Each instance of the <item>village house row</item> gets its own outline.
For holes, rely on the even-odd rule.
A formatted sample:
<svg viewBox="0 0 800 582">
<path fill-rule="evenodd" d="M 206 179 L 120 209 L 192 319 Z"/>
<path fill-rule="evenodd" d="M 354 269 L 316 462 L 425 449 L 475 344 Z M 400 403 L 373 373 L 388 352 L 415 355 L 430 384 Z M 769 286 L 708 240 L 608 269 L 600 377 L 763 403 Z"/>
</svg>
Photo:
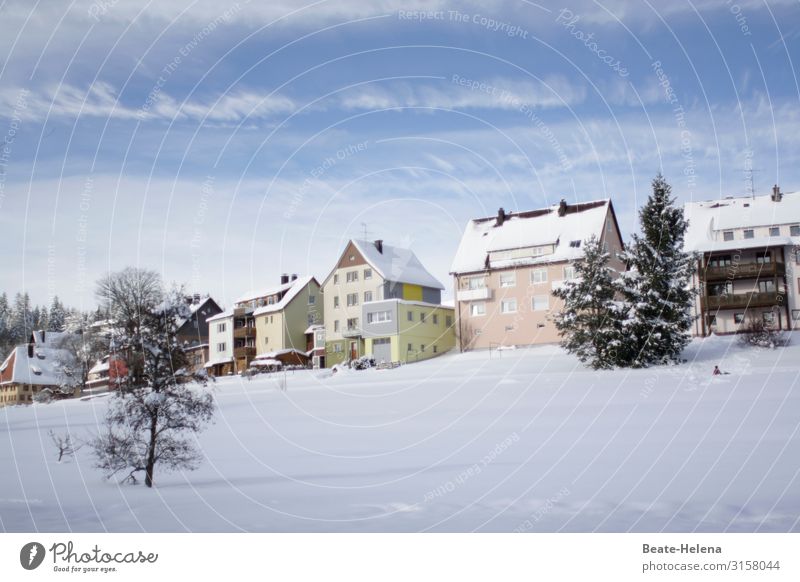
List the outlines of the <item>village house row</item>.
<svg viewBox="0 0 800 582">
<path fill-rule="evenodd" d="M 217 376 L 296 365 L 327 368 L 368 355 L 387 367 L 433 358 L 455 348 L 465 350 L 554 343 L 560 340 L 551 316 L 562 307 L 551 291 L 576 276 L 573 262 L 582 256 L 585 241 L 594 235 L 610 255 L 610 266 L 617 271 L 626 268 L 617 256 L 624 246 L 611 199 L 571 204 L 564 202 L 537 210 L 507 213 L 501 208 L 495 216 L 469 220 L 451 267 L 455 297 L 449 302 L 442 301 L 443 283 L 428 271 L 413 251 L 377 241 L 349 240 L 327 277 L 282 275 L 277 285 L 242 295 L 226 311 L 210 297 L 190 296 L 191 317 L 180 323 L 179 337 L 189 351 L 194 366 Z M 792 330 L 800 325 L 800 192 L 783 194 L 776 185 L 769 195 L 686 203 L 684 210 L 689 226 L 684 247 L 698 257 L 692 283 L 698 291 L 693 307 L 695 335 L 728 334 L 743 330 L 754 318 L 776 330 Z M 58 355 L 59 332 L 34 332 L 26 345 L 16 347 L 0 367 L 0 405 L 30 402 L 37 391 L 57 383 L 53 367 Z M 107 357 L 92 369 L 90 389 L 107 387 L 111 363 Z"/>
</svg>

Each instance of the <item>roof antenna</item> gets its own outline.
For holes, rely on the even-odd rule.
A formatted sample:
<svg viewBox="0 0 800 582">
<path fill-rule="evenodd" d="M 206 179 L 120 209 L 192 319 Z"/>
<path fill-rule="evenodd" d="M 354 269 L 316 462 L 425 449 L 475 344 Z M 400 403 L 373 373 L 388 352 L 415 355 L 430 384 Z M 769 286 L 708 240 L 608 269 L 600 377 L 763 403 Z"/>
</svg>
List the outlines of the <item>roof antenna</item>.
<svg viewBox="0 0 800 582">
<path fill-rule="evenodd" d="M 363 228 L 363 240 L 369 240 L 369 232 L 367 227 L 367 223 L 363 222 L 361 222 L 361 224 Z"/>
<path fill-rule="evenodd" d="M 745 175 L 745 185 L 747 194 L 754 200 L 755 197 L 754 174 L 763 170 L 759 169 L 755 169 L 751 167 L 746 167 L 750 164 L 745 163 L 745 168 L 743 171 Z"/>
</svg>

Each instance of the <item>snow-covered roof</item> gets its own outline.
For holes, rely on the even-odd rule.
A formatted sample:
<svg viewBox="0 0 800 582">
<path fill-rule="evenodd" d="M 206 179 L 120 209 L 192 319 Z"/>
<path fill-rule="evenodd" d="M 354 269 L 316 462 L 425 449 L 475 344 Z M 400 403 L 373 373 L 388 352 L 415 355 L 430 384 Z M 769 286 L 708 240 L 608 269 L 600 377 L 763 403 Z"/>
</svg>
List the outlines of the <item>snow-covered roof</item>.
<svg viewBox="0 0 800 582">
<path fill-rule="evenodd" d="M 383 243 L 380 252 L 374 242 L 354 239 L 351 241 L 367 262 L 383 279 L 394 282 L 405 283 L 438 289 L 444 289 L 442 283 L 433 276 L 422 264 L 412 250 Z"/>
<path fill-rule="evenodd" d="M 796 237 L 781 236 L 777 237 L 758 237 L 750 239 L 736 239 L 732 241 L 724 241 L 721 233 L 726 230 L 800 224 L 800 192 L 784 193 L 779 201 L 774 201 L 770 195 L 734 198 L 730 197 L 723 199 L 685 203 L 684 214 L 689 223 L 685 239 L 685 250 L 690 251 L 719 251 L 749 248 L 762 248 L 769 246 L 797 244 L 800 240 Z"/>
<path fill-rule="evenodd" d="M 110 363 L 108 359 L 104 360 L 106 361 L 101 361 L 91 368 L 88 373 L 91 374 L 95 374 L 100 373 L 105 371 L 109 371 L 110 367 Z"/>
<path fill-rule="evenodd" d="M 213 360 L 211 360 L 204 365 L 205 368 L 209 368 L 218 365 L 229 363 L 233 361 L 233 357 L 228 357 L 226 358 L 221 358 Z"/>
<path fill-rule="evenodd" d="M 281 361 L 273 359 L 266 359 L 262 360 L 254 360 L 250 363 L 250 367 L 258 367 L 277 366 L 281 366 L 283 365 Z"/>
<path fill-rule="evenodd" d="M 207 322 L 211 322 L 224 319 L 231 318 L 233 315 L 233 309 L 229 309 L 206 319 Z"/>
<path fill-rule="evenodd" d="M 288 289 L 280 301 L 271 305 L 267 305 L 257 308 L 254 312 L 254 316 L 256 316 L 267 313 L 273 313 L 282 310 L 312 281 L 315 280 L 313 276 L 307 276 L 305 277 L 301 277 L 289 283 Z"/>
<path fill-rule="evenodd" d="M 276 286 L 268 287 L 257 290 L 251 290 L 241 296 L 235 300 L 235 303 L 242 303 L 269 296 L 274 295 L 287 290 L 291 288 L 299 279 Z"/>
<path fill-rule="evenodd" d="M 304 334 L 311 334 L 321 329 L 324 329 L 324 325 L 316 324 L 310 326 L 305 330 Z"/>
<path fill-rule="evenodd" d="M 13 355 L 14 361 L 12 375 L 5 383 L 12 384 L 25 384 L 51 386 L 59 384 L 60 361 L 66 361 L 70 356 L 68 351 L 51 347 L 35 346 L 33 352 L 33 357 L 28 356 L 28 345 L 22 345 L 14 348 L 4 363 L 4 367 L 7 367 Z"/>
<path fill-rule="evenodd" d="M 67 336 L 67 332 L 63 332 L 39 330 L 32 331 L 33 344 L 55 347 Z"/>
<path fill-rule="evenodd" d="M 305 355 L 307 353 L 306 351 L 289 348 L 287 349 L 278 350 L 259 354 L 256 356 L 255 360 L 270 359 L 274 359 L 279 357 L 283 355 L 292 354 L 301 354 Z"/>
<path fill-rule="evenodd" d="M 592 235 L 601 236 L 606 217 L 610 208 L 610 200 L 605 199 L 585 203 L 569 204 L 565 216 L 559 216 L 559 204 L 538 210 L 506 214 L 502 225 L 497 226 L 497 216 L 470 220 L 467 224 L 451 268 L 452 273 L 465 273 L 486 270 L 488 254 L 503 251 L 509 251 L 553 245 L 553 253 L 536 256 L 531 255 L 499 260 L 491 259 L 489 267 L 498 268 L 572 260 L 583 256 L 583 244 L 572 246 L 571 241 L 585 241 Z"/>
</svg>

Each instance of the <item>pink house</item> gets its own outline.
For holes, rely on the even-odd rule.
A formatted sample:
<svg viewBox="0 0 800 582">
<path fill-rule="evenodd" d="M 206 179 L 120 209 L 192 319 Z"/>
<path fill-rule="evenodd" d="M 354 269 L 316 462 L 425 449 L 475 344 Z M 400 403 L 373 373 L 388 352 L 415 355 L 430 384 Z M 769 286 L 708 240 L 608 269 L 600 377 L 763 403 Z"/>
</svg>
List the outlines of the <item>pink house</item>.
<svg viewBox="0 0 800 582">
<path fill-rule="evenodd" d="M 576 275 L 571 262 L 583 255 L 584 242 L 594 234 L 611 255 L 610 265 L 616 270 L 623 271 L 624 265 L 616 256 L 624 247 L 611 201 L 606 199 L 569 205 L 563 199 L 560 204 L 537 210 L 507 214 L 501 207 L 497 216 L 470 220 L 466 227 L 451 269 L 454 279 L 457 340 L 462 350 L 508 346 L 520 346 L 559 342 L 559 336 L 551 316 L 561 308 L 561 301 L 552 296 L 552 290 Z"/>
</svg>

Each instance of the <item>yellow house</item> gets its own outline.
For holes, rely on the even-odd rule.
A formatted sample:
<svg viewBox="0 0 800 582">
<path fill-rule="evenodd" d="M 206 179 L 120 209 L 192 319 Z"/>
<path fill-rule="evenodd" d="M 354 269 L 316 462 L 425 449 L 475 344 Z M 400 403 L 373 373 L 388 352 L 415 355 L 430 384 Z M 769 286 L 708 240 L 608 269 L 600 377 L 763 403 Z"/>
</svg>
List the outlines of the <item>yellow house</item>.
<svg viewBox="0 0 800 582">
<path fill-rule="evenodd" d="M 411 250 L 385 244 L 380 240 L 375 241 L 351 240 L 346 246 L 334 268 L 322 283 L 326 347 L 325 359 L 327 367 L 366 355 L 373 355 L 378 361 L 411 362 L 442 353 L 456 345 L 453 330 L 453 309 L 441 305 L 442 284 L 428 272 Z"/>
</svg>

